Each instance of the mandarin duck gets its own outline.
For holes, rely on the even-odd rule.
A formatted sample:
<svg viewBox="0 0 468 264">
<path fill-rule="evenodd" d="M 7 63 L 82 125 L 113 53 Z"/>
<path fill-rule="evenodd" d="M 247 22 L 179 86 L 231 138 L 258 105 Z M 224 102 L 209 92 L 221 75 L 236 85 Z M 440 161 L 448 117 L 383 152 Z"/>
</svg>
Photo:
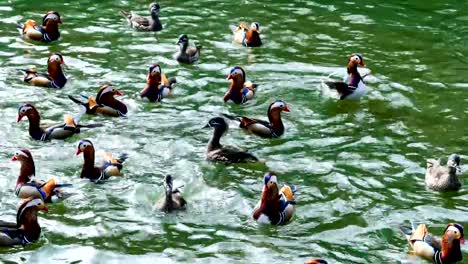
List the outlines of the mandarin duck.
<svg viewBox="0 0 468 264">
<path fill-rule="evenodd" d="M 247 23 L 243 22 L 238 26 L 231 26 L 231 29 L 234 35 L 234 41 L 247 47 L 258 47 L 262 45 L 262 42 L 260 36 L 260 31 L 259 27 L 260 27 L 259 23 L 255 22 L 253 22 L 249 28 L 247 28 L 246 24 Z"/>
<path fill-rule="evenodd" d="M 23 203 L 19 207 L 17 211 L 16 223 L 11 223 L 0 221 L 0 246 L 9 247 L 20 245 L 24 246 L 32 243 L 36 241 L 40 238 L 41 228 L 38 222 L 37 217 L 38 211 L 49 211 L 42 200 L 38 198 L 30 198 L 23 201 Z"/>
<path fill-rule="evenodd" d="M 304 264 L 328 264 L 328 262 L 322 259 L 309 259 L 311 260 L 307 260 Z"/>
<path fill-rule="evenodd" d="M 171 175 L 168 175 L 164 177 L 165 195 L 160 201 L 159 200 L 156 206 L 158 209 L 163 211 L 170 212 L 174 210 L 182 210 L 186 209 L 186 204 L 187 204 L 180 191 L 179 188 L 173 188 L 173 179 Z"/>
<path fill-rule="evenodd" d="M 241 128 L 248 132 L 264 138 L 276 138 L 281 136 L 284 132 L 284 127 L 283 123 L 281 119 L 281 112 L 290 112 L 290 110 L 284 101 L 280 100 L 275 100 L 277 101 L 272 102 L 268 108 L 267 114 L 268 116 L 269 122 L 261 120 L 248 118 L 249 117 L 240 117 L 232 116 L 225 114 L 223 115 L 229 118 L 240 122 L 240 128 Z"/>
<path fill-rule="evenodd" d="M 292 218 L 294 214 L 294 207 L 295 203 L 294 196 L 294 191 L 289 185 L 285 185 L 279 190 L 277 179 L 277 177 L 274 173 L 270 172 L 265 174 L 264 179 L 264 185 L 261 198 L 256 207 L 254 208 L 253 217 L 258 223 L 266 224 L 279 225 L 287 224 Z"/>
<path fill-rule="evenodd" d="M 145 17 L 137 15 L 132 12 L 121 11 L 121 13 L 127 20 L 130 26 L 138 30 L 145 31 L 159 31 L 163 29 L 162 25 L 159 19 L 160 9 L 160 5 L 157 3 L 151 3 L 149 7 L 149 12 L 150 10 L 151 17 Z"/>
<path fill-rule="evenodd" d="M 458 177 L 461 171 L 460 164 L 460 156 L 456 154 L 451 154 L 448 159 L 447 166 L 442 166 L 440 160 L 431 159 L 427 160 L 427 168 L 425 176 L 425 182 L 428 187 L 433 190 L 438 191 L 456 191 L 460 189 L 462 185 Z"/>
<path fill-rule="evenodd" d="M 164 98 L 170 96 L 172 93 L 173 85 L 178 82 L 174 77 L 167 79 L 166 75 L 162 73 L 161 68 L 159 64 L 154 64 L 149 67 L 147 80 L 147 84 L 146 88 L 142 90 L 140 94 L 141 98 L 147 98 L 151 102 L 160 102 Z"/>
<path fill-rule="evenodd" d="M 96 99 L 92 96 L 87 97 L 88 102 L 82 102 L 70 95 L 68 97 L 73 101 L 79 105 L 83 105 L 86 109 L 86 113 L 92 115 L 108 116 L 113 117 L 118 117 L 120 116 L 125 117 L 128 111 L 126 105 L 121 101 L 116 99 L 114 96 L 123 96 L 123 93 L 121 91 L 114 89 L 114 86 L 110 84 L 106 84 L 102 86 L 97 94 Z"/>
<path fill-rule="evenodd" d="M 206 155 L 206 159 L 211 161 L 215 161 L 227 163 L 237 163 L 258 162 L 258 158 L 251 154 L 247 152 L 228 146 L 222 146 L 220 143 L 220 139 L 228 129 L 228 125 L 225 120 L 221 117 L 217 117 L 210 119 L 208 123 L 204 128 L 213 128 L 214 130 L 213 135 L 208 144 Z"/>
<path fill-rule="evenodd" d="M 405 234 L 414 254 L 418 256 L 432 261 L 436 264 L 449 264 L 461 261 L 463 258 L 460 245 L 464 243 L 464 229 L 462 225 L 455 223 L 451 223 L 446 226 L 441 240 L 438 239 L 430 233 L 428 231 L 425 224 L 419 224 L 416 228 L 414 225 L 406 230 L 402 228 L 402 230 Z"/>
<path fill-rule="evenodd" d="M 366 92 L 366 86 L 363 79 L 371 73 L 368 73 L 361 77 L 361 76 L 357 69 L 358 65 L 364 67 L 366 67 L 361 54 L 356 53 L 351 55 L 348 59 L 347 76 L 345 76 L 344 81 L 332 82 L 324 82 L 329 88 L 337 90 L 337 91 L 340 96 L 340 100 L 349 99 L 358 99 L 363 96 Z"/>
<path fill-rule="evenodd" d="M 188 47 L 189 43 L 189 39 L 187 35 L 183 34 L 179 38 L 178 42 L 176 44 L 180 46 L 180 50 L 176 55 L 176 60 L 180 63 L 184 63 L 191 64 L 198 60 L 200 55 L 200 51 L 202 47 L 196 42 L 195 43 L 195 47 Z"/>
<path fill-rule="evenodd" d="M 58 12 L 54 11 L 49 11 L 43 18 L 42 22 L 42 26 L 37 25 L 35 21 L 31 20 L 27 20 L 24 24 L 18 22 L 17 25 L 20 30 L 22 35 L 24 39 L 36 41 L 49 42 L 57 40 L 60 37 L 59 26 L 57 25 L 62 24 L 61 18 Z"/>
<path fill-rule="evenodd" d="M 77 150 L 76 155 L 83 153 L 83 158 L 84 160 L 80 176 L 82 178 L 86 178 L 94 182 L 99 182 L 107 179 L 112 176 L 122 176 L 121 171 L 124 163 L 128 156 L 126 154 L 122 154 L 116 157 L 110 153 L 105 153 L 103 163 L 99 167 L 95 167 L 95 150 L 93 145 L 90 140 L 83 139 L 79 142 Z"/>
<path fill-rule="evenodd" d="M 35 176 L 35 166 L 34 161 L 32 155 L 30 151 L 26 149 L 18 149 L 14 154 L 11 161 L 18 161 L 21 163 L 20 172 L 16 183 L 15 192 L 16 196 L 23 199 L 30 198 L 37 198 L 41 199 L 46 202 L 52 202 L 52 196 L 55 196 L 59 198 L 63 198 L 63 192 L 58 188 L 63 187 L 72 186 L 69 184 L 56 184 L 55 180 L 51 179 L 46 182 L 40 182 L 30 179 Z"/>
<path fill-rule="evenodd" d="M 244 70 L 238 66 L 234 66 L 231 70 L 226 80 L 231 80 L 231 84 L 227 92 L 224 97 L 224 102 L 231 100 L 237 104 L 242 104 L 253 98 L 257 85 L 249 81 L 246 81 L 246 75 Z"/>
<path fill-rule="evenodd" d="M 84 107 L 81 113 L 74 117 L 70 115 L 64 115 L 64 123 L 49 127 L 43 129 L 40 125 L 40 115 L 36 108 L 31 104 L 24 104 L 19 107 L 18 112 L 18 117 L 17 122 L 21 121 L 23 117 L 27 117 L 29 121 L 29 133 L 32 138 L 36 140 L 45 141 L 52 139 L 65 139 L 74 135 L 80 133 L 82 128 L 91 128 L 100 127 L 103 125 L 97 124 L 82 125 L 78 123 L 80 119 L 84 113 Z"/>
<path fill-rule="evenodd" d="M 25 82 L 37 86 L 55 88 L 63 88 L 67 81 L 67 79 L 62 70 L 62 66 L 64 63 L 63 56 L 59 53 L 55 52 L 48 59 L 47 66 L 48 64 L 48 73 L 38 73 L 35 67 L 28 69 L 21 70 L 26 73 L 26 74 L 23 80 Z"/>
</svg>

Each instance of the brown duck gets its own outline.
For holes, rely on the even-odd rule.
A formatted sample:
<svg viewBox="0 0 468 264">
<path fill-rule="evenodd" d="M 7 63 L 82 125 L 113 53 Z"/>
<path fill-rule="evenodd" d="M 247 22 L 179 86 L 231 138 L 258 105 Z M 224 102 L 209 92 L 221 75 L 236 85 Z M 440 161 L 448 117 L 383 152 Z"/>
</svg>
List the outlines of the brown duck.
<svg viewBox="0 0 468 264">
<path fill-rule="evenodd" d="M 64 63 L 63 57 L 61 53 L 53 53 L 49 58 L 47 63 L 48 67 L 48 74 L 40 73 L 34 68 L 23 70 L 26 74 L 24 78 L 24 82 L 37 86 L 55 88 L 62 88 L 66 85 L 67 79 L 62 70 L 62 66 Z"/>
<path fill-rule="evenodd" d="M 59 13 L 55 11 L 49 11 L 43 18 L 42 22 L 42 26 L 38 25 L 35 21 L 31 20 L 27 20 L 24 24 L 17 23 L 18 28 L 19 28 L 24 39 L 29 40 L 46 42 L 50 42 L 59 39 L 60 35 L 59 28 L 59 24 L 62 24 L 61 18 Z"/>
<path fill-rule="evenodd" d="M 96 98 L 89 96 L 87 102 L 82 102 L 74 97 L 69 95 L 69 98 L 76 103 L 85 107 L 87 114 L 93 115 L 97 115 L 114 117 L 118 117 L 120 116 L 125 117 L 128 111 L 126 105 L 121 101 L 115 98 L 115 96 L 123 96 L 123 93 L 120 91 L 115 89 L 113 85 L 109 84 L 104 84 L 99 90 L 97 94 Z"/>
</svg>

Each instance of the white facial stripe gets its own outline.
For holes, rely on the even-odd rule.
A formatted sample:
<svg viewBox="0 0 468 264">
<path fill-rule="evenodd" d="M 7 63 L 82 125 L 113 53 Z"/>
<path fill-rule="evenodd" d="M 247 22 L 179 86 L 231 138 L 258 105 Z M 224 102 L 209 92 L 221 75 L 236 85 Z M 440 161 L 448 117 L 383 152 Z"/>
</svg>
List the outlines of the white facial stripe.
<svg viewBox="0 0 468 264">
<path fill-rule="evenodd" d="M 109 86 L 103 90 L 101 94 L 101 96 L 105 94 L 106 93 L 114 91 L 113 90 L 113 86 Z"/>
<path fill-rule="evenodd" d="M 83 142 L 80 146 L 80 149 L 83 148 L 90 146 L 91 144 L 87 142 Z"/>
<path fill-rule="evenodd" d="M 45 19 L 55 19 L 53 20 L 58 19 L 58 16 L 55 14 L 48 14 Z"/>
<path fill-rule="evenodd" d="M 360 56 L 354 55 L 355 56 L 351 57 L 351 59 L 360 63 L 361 61 L 362 60 L 358 57 Z"/>
<path fill-rule="evenodd" d="M 242 75 L 243 77 L 243 73 L 242 70 L 241 70 L 239 68 L 235 69 L 235 70 L 231 72 L 231 74 L 235 74 Z"/>
<path fill-rule="evenodd" d="M 159 67 L 154 67 L 152 71 L 152 73 L 161 73 Z"/>
<path fill-rule="evenodd" d="M 282 102 L 276 102 L 272 105 L 271 109 L 280 108 L 282 108 L 286 105 Z"/>
<path fill-rule="evenodd" d="M 28 155 L 24 152 L 20 150 L 18 150 L 15 152 L 15 156 L 21 156 L 28 157 Z"/>
<path fill-rule="evenodd" d="M 277 183 L 277 177 L 275 176 L 271 176 L 269 182 Z"/>
<path fill-rule="evenodd" d="M 59 56 L 55 54 L 56 55 L 52 55 L 49 59 L 50 62 L 52 62 L 56 60 L 60 60 L 60 56 Z"/>
<path fill-rule="evenodd" d="M 20 111 L 22 112 L 26 112 L 28 110 L 32 109 L 32 108 L 28 106 L 24 106 L 22 107 L 21 107 Z"/>
<path fill-rule="evenodd" d="M 448 232 L 449 230 L 455 232 L 460 232 L 460 230 L 454 226 L 449 226 L 447 229 Z"/>
<path fill-rule="evenodd" d="M 258 30 L 256 23 L 252 23 L 251 26 L 251 28 L 255 29 L 253 30 Z"/>
</svg>

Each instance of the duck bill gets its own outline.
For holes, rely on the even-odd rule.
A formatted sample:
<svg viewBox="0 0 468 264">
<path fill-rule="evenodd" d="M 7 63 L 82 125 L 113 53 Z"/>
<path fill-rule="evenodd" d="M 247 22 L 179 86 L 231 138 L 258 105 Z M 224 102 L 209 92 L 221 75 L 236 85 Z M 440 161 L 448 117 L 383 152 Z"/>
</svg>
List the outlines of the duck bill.
<svg viewBox="0 0 468 264">
<path fill-rule="evenodd" d="M 17 122 L 20 122 L 22 120 L 23 116 L 24 115 L 18 115 Z"/>
<path fill-rule="evenodd" d="M 11 161 L 17 161 L 18 160 L 16 156 L 12 156 Z"/>
<path fill-rule="evenodd" d="M 62 20 L 60 19 L 58 19 L 57 23 L 59 24 L 63 24 Z"/>
<path fill-rule="evenodd" d="M 285 112 L 289 113 L 290 112 L 290 108 L 288 106 L 284 106 L 286 107 L 282 110 Z"/>
<path fill-rule="evenodd" d="M 117 90 L 116 89 L 115 94 L 119 96 L 123 96 L 124 95 L 121 91 Z"/>
<path fill-rule="evenodd" d="M 47 206 L 43 205 L 38 205 L 37 208 L 38 210 L 48 212 L 49 210 Z"/>
<path fill-rule="evenodd" d="M 460 243 L 463 244 L 465 243 L 465 241 L 464 237 L 461 237 L 460 239 Z"/>
<path fill-rule="evenodd" d="M 77 155 L 81 154 L 83 152 L 79 149 L 77 149 L 76 154 Z"/>
</svg>

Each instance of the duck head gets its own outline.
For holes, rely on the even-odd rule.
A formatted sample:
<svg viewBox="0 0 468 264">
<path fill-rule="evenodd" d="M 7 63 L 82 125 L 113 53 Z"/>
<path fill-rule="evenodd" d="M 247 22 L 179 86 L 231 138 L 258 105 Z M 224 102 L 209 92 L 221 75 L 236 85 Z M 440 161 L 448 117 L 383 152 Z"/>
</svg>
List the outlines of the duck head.
<svg viewBox="0 0 468 264">
<path fill-rule="evenodd" d="M 228 125 L 224 118 L 220 117 L 216 117 L 209 120 L 208 124 L 205 125 L 204 128 L 212 128 L 216 131 L 222 131 L 223 133 L 227 131 L 228 129 Z"/>
<path fill-rule="evenodd" d="M 159 64 L 154 64 L 150 66 L 149 65 L 148 72 L 148 80 L 152 79 L 156 79 L 160 80 L 161 78 L 162 70 Z"/>
<path fill-rule="evenodd" d="M 260 33 L 260 26 L 258 22 L 253 22 L 250 27 L 250 30 L 255 31 L 258 33 Z"/>
<path fill-rule="evenodd" d="M 39 114 L 35 107 L 31 104 L 24 104 L 20 106 L 18 110 L 18 115 L 17 122 L 20 122 L 24 116 L 27 116 L 31 121 L 31 118 L 39 118 Z"/>
<path fill-rule="evenodd" d="M 96 101 L 99 103 L 104 103 L 103 100 L 105 100 L 109 98 L 113 98 L 115 96 L 123 96 L 123 93 L 120 91 L 114 88 L 115 87 L 111 84 L 106 84 L 102 86 L 101 87 L 96 97 Z"/>
<path fill-rule="evenodd" d="M 229 75 L 227 76 L 227 80 L 232 80 L 237 83 L 241 83 L 243 87 L 246 78 L 245 73 L 245 72 L 241 67 L 237 66 L 234 66 L 230 71 Z"/>
<path fill-rule="evenodd" d="M 283 112 L 281 111 L 288 112 L 289 114 L 290 110 L 286 103 L 282 100 L 277 100 L 273 102 L 272 102 L 269 107 L 268 110 L 268 115 L 269 115 L 274 112 Z"/>
<path fill-rule="evenodd" d="M 453 223 L 447 224 L 447 226 L 442 237 L 441 246 L 441 262 L 446 263 L 455 263 L 462 260 L 463 256 L 461 250 L 461 246 L 464 242 L 464 230 L 462 224 Z"/>
<path fill-rule="evenodd" d="M 322 259 L 311 259 L 309 260 L 308 260 L 304 263 L 307 264 L 328 264 L 328 262 Z"/>
<path fill-rule="evenodd" d="M 443 241 L 446 237 L 448 242 L 454 242 L 452 241 L 457 240 L 462 244 L 463 244 L 465 240 L 464 237 L 464 229 L 462 225 L 457 223 L 452 223 L 448 224 L 444 232 Z"/>
<path fill-rule="evenodd" d="M 30 151 L 26 149 L 18 149 L 20 150 L 16 150 L 11 159 L 13 161 L 18 161 L 21 163 L 20 174 L 18 178 L 18 182 L 24 183 L 29 181 L 31 176 L 35 176 L 35 166 L 34 161 L 32 155 Z"/>
<path fill-rule="evenodd" d="M 189 39 L 187 35 L 185 34 L 184 34 L 180 36 L 177 43 L 175 44 L 182 46 L 187 46 L 189 41 Z"/>
<path fill-rule="evenodd" d="M 269 172 L 264 175 L 264 186 L 262 194 L 262 200 L 271 201 L 278 197 L 279 191 L 278 186 L 277 177 L 274 173 L 270 172 Z"/>
<path fill-rule="evenodd" d="M 77 151 L 76 150 L 76 155 L 78 155 L 82 153 L 86 153 L 93 152 L 94 154 L 94 147 L 91 141 L 86 139 L 82 139 L 78 144 Z"/>
<path fill-rule="evenodd" d="M 64 64 L 64 60 L 62 54 L 57 52 L 51 54 L 48 60 L 48 65 L 54 65 L 59 66 Z"/>
<path fill-rule="evenodd" d="M 154 2 L 149 5 L 149 9 L 152 16 L 157 16 L 161 13 L 160 12 L 161 7 L 160 7 L 159 3 Z"/>
<path fill-rule="evenodd" d="M 166 195 L 171 194 L 172 194 L 173 184 L 173 179 L 171 175 L 166 175 L 164 179 L 164 184 L 166 191 Z"/>
<path fill-rule="evenodd" d="M 26 230 L 28 226 L 33 225 L 37 225 L 38 227 L 37 220 L 37 212 L 39 211 L 43 211 L 48 212 L 48 208 L 47 208 L 42 200 L 38 198 L 34 199 L 35 198 L 29 198 L 24 201 L 19 207 L 17 213 L 17 227 L 19 227 L 23 226 Z M 40 233 L 40 226 L 39 228 L 39 235 Z"/>
<path fill-rule="evenodd" d="M 461 169 L 460 164 L 461 160 L 460 156 L 456 154 L 453 154 L 449 156 L 448 160 L 447 165 L 451 171 L 458 173 L 462 172 L 461 171 Z"/>
<path fill-rule="evenodd" d="M 45 26 L 52 25 L 62 24 L 61 18 L 59 13 L 55 11 L 50 11 L 43 17 L 43 21 L 42 26 L 47 27 Z"/>
<path fill-rule="evenodd" d="M 348 59 L 348 68 L 351 68 L 359 66 L 357 65 L 364 67 L 366 66 L 363 59 L 362 55 L 359 53 L 353 53 Z"/>
</svg>

